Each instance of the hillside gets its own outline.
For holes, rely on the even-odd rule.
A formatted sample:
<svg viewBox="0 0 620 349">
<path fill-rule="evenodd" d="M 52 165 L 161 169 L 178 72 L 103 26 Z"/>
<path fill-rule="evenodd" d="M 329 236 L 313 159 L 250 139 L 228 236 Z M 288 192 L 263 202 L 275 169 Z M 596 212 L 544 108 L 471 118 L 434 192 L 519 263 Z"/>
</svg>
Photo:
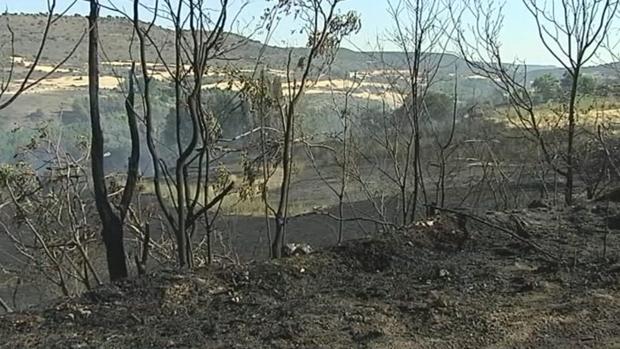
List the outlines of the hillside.
<svg viewBox="0 0 620 349">
<path fill-rule="evenodd" d="M 615 79 L 619 76 L 620 68 L 619 63 L 608 63 L 610 64 L 605 64 L 588 66 L 583 69 L 583 74 L 594 77 L 599 80 Z M 553 67 L 548 67 L 535 70 L 528 70 L 528 80 L 532 81 L 538 77 L 543 76 L 541 75 L 549 74 L 559 79 L 563 77 L 565 70 L 561 68 Z"/>
<path fill-rule="evenodd" d="M 620 242 L 610 237 L 606 251 L 615 251 L 603 258 L 596 228 L 604 221 L 599 205 L 589 205 L 558 211 L 547 208 L 508 212 L 489 212 L 482 219 L 507 228 L 515 216 L 528 230 L 512 237 L 495 228 L 469 222 L 464 232 L 453 218 L 445 217 L 415 228 L 381 235 L 373 239 L 356 240 L 319 252 L 270 262 L 216 267 L 191 273 L 162 272 L 102 287 L 75 299 L 63 299 L 42 308 L 0 316 L 0 348 L 351 348 L 617 348 L 620 344 L 620 266 L 617 254 Z M 612 205 L 609 209 L 617 214 L 620 207 Z"/>
<path fill-rule="evenodd" d="M 347 49 L 341 49 L 331 68 L 337 72 L 373 71 L 387 67 L 394 69 L 406 69 L 406 62 L 404 54 L 400 52 L 358 52 Z M 100 20 L 101 45 L 105 61 L 124 62 L 130 61 L 132 57 L 130 48 L 132 32 L 132 24 L 128 19 L 117 17 L 107 17 Z M 49 35 L 49 43 L 43 55 L 43 61 L 49 63 L 58 62 L 67 55 L 85 31 L 87 19 L 82 16 L 77 15 L 64 17 L 56 21 Z M 0 16 L 0 23 L 4 23 L 8 20 L 15 34 L 15 54 L 28 58 L 32 57 L 39 43 L 46 16 L 31 14 L 9 14 Z M 258 41 L 233 34 L 227 34 L 224 46 L 231 49 L 222 60 L 216 63 L 221 65 L 230 64 L 238 68 L 253 68 L 263 44 Z M 171 44 L 174 34 L 171 30 L 155 25 L 151 35 L 166 61 L 172 62 L 174 57 L 174 48 Z M 267 46 L 264 51 L 262 63 L 274 69 L 284 69 L 290 48 Z M 442 75 L 454 73 L 455 65 L 459 75 L 467 76 L 471 74 L 464 61 L 453 54 L 446 54 L 442 60 Z M 75 54 L 69 61 L 69 65 L 79 68 L 85 65 L 87 54 L 86 43 L 82 42 Z M 153 63 L 158 60 L 157 52 L 149 45 L 147 55 Z M 527 67 L 530 72 L 553 67 L 532 65 Z M 293 57 L 300 56 L 304 48 L 293 48 Z M 438 55 L 429 53 L 427 59 L 433 62 L 438 61 Z M 3 31 L 0 35 L 0 41 L 5 42 L 9 33 Z M 134 58 L 138 50 L 135 41 L 132 49 Z"/>
<path fill-rule="evenodd" d="M 117 17 L 107 17 L 100 20 L 101 47 L 106 61 L 130 61 L 132 57 L 130 49 L 133 25 L 128 19 Z M 79 40 L 87 25 L 85 17 L 76 15 L 64 17 L 56 21 L 50 33 L 48 46 L 43 55 L 44 62 L 57 62 L 65 57 Z M 45 16 L 39 15 L 25 15 L 9 14 L 8 19 L 15 34 L 15 50 L 18 55 L 31 58 L 40 40 L 43 27 L 45 23 Z M 234 47 L 219 64 L 225 64 L 229 63 L 239 68 L 253 68 L 262 46 L 260 42 L 233 34 L 227 34 L 224 46 L 228 50 Z M 360 53 L 343 49 L 334 64 L 334 68 L 344 71 L 364 70 L 380 58 L 374 53 Z M 160 26 L 155 26 L 152 30 L 151 36 L 159 47 L 163 58 L 170 63 L 174 60 L 174 48 L 171 44 L 175 33 L 171 30 Z M 263 62 L 272 68 L 279 69 L 285 68 L 289 49 L 272 46 L 267 46 L 263 55 Z M 76 53 L 69 62 L 70 65 L 78 66 L 85 65 L 87 52 L 86 43 L 82 42 Z M 390 64 L 402 64 L 402 54 L 386 53 L 384 59 Z M 158 52 L 149 45 L 147 55 L 154 62 L 158 60 Z M 138 45 L 134 42 L 132 49 L 135 55 Z M 0 17 L 0 22 L 7 20 L 7 14 Z M 303 48 L 293 48 L 293 52 L 306 50 Z M 0 39 L 5 39 L 8 33 L 0 34 Z M 294 53 L 293 58 L 298 55 Z"/>
</svg>

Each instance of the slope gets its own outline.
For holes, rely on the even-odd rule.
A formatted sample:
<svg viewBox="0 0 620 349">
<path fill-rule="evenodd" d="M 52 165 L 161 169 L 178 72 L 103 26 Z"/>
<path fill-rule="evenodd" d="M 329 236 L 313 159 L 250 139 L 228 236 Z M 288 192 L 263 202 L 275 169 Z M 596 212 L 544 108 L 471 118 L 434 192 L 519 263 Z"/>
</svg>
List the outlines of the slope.
<svg viewBox="0 0 620 349">
<path fill-rule="evenodd" d="M 528 240 L 561 258 L 567 264 L 550 261 L 522 240 L 508 239 L 498 231 L 470 223 L 465 233 L 453 219 L 444 216 L 430 226 L 383 234 L 379 238 L 353 241 L 316 253 L 270 262 L 218 267 L 193 273 L 162 272 L 100 288 L 77 299 L 65 299 L 41 309 L 0 316 L 0 347 L 59 348 L 454 348 L 474 347 L 501 348 L 507 347 L 564 348 L 581 347 L 614 348 L 620 345 L 620 266 L 617 255 L 620 245 L 618 239 L 610 239 L 608 249 L 616 254 L 614 258 L 601 259 L 599 241 L 591 237 L 603 220 L 596 205 L 559 211 L 546 208 L 507 213 L 488 213 L 483 219 L 507 226 L 514 216 L 527 226 Z"/>
</svg>

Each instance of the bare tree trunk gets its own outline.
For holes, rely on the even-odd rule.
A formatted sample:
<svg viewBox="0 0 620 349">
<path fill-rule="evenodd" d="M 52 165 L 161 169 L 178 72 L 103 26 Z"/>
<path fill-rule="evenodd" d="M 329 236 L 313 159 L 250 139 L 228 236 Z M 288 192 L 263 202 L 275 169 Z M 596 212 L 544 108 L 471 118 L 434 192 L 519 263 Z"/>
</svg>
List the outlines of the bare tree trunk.
<svg viewBox="0 0 620 349">
<path fill-rule="evenodd" d="M 342 140 L 343 153 L 340 183 L 340 189 L 338 193 L 338 215 L 339 219 L 338 226 L 338 238 L 337 243 L 338 245 L 342 244 L 344 237 L 344 198 L 347 188 L 347 184 L 349 157 L 349 136 L 348 105 L 348 93 L 345 102 L 345 106 L 343 118 L 343 142 Z"/>
<path fill-rule="evenodd" d="M 576 121 L 576 101 L 578 90 L 578 84 L 580 71 L 579 64 L 572 75 L 572 82 L 569 100 L 568 125 L 567 146 L 566 163 L 567 167 L 566 174 L 565 201 L 566 205 L 572 205 L 573 201 L 574 173 L 574 144 Z"/>
<path fill-rule="evenodd" d="M 268 110 L 265 105 L 266 104 L 266 100 L 265 96 L 260 96 L 259 108 L 260 128 L 261 126 L 260 141 L 262 158 L 261 165 L 261 169 L 263 180 L 263 184 L 261 190 L 261 195 L 264 205 L 264 215 L 266 232 L 269 249 L 270 258 L 274 258 L 272 244 L 272 234 L 269 213 L 270 208 L 268 194 L 268 185 L 270 177 L 269 174 L 269 165 L 267 157 L 266 142 L 267 138 L 266 131 L 266 127 L 271 125 L 269 118 Z M 277 79 L 274 81 L 270 81 L 270 90 L 271 94 L 275 94 L 276 90 L 272 87 L 275 83 L 279 83 L 279 88 L 281 88 L 281 82 Z M 261 85 L 265 86 L 266 84 L 265 74 L 264 70 L 261 74 Z M 281 98 L 281 96 L 279 95 L 274 98 Z"/>
<path fill-rule="evenodd" d="M 272 256 L 275 258 L 281 258 L 286 229 L 286 224 L 288 205 L 288 197 L 290 189 L 290 185 L 292 166 L 292 150 L 294 119 L 295 113 L 294 105 L 290 102 L 289 109 L 287 112 L 284 139 L 283 159 L 282 161 L 283 177 L 280 190 L 280 198 L 275 218 L 276 226 L 275 237 L 272 243 Z"/>
<path fill-rule="evenodd" d="M 99 92 L 98 25 L 99 5 L 97 0 L 90 0 L 88 65 L 89 69 L 89 91 L 91 126 L 92 138 L 91 151 L 92 173 L 96 205 L 101 220 L 103 240 L 105 245 L 108 269 L 111 281 L 119 280 L 128 276 L 124 246 L 122 221 L 113 211 L 107 197 L 104 166 L 104 141 L 100 118 L 99 105 Z"/>
</svg>

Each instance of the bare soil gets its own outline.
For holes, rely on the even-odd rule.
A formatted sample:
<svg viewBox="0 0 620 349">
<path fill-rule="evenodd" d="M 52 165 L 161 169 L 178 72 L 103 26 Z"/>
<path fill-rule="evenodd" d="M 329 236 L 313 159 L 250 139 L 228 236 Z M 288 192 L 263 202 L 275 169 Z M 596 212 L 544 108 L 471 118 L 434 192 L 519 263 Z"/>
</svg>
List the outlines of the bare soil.
<svg viewBox="0 0 620 349">
<path fill-rule="evenodd" d="M 559 210 L 545 208 L 508 212 L 489 212 L 481 218 L 518 234 L 517 239 L 495 228 L 470 221 L 464 229 L 455 218 L 444 216 L 433 221 L 432 226 L 420 225 L 399 231 L 382 233 L 378 238 L 354 240 L 312 254 L 253 264 L 218 266 L 189 273 L 175 271 L 161 272 L 103 287 L 76 299 L 65 299 L 28 311 L 0 316 L 0 348 L 411 348 L 620 348 L 620 239 L 615 231 L 606 229 L 610 215 L 620 213 L 620 206 L 604 203 Z"/>
</svg>

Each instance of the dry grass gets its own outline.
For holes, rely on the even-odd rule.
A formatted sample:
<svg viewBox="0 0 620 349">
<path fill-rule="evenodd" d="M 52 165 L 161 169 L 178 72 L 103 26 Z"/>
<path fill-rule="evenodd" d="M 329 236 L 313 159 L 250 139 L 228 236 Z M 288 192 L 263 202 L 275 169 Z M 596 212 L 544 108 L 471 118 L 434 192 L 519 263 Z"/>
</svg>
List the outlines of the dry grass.
<svg viewBox="0 0 620 349">
<path fill-rule="evenodd" d="M 42 93 L 60 91 L 82 90 L 88 87 L 88 76 L 83 72 L 72 73 L 76 70 L 60 68 L 53 75 L 30 90 L 29 93 Z M 390 86 L 384 83 L 365 81 L 358 85 L 351 94 L 354 97 L 366 100 L 385 101 L 394 108 L 402 102 L 402 96 L 394 92 L 389 92 Z M 354 85 L 355 81 L 344 79 L 321 79 L 308 85 L 306 93 L 316 95 L 325 94 L 345 95 Z M 207 84 L 203 87 L 225 90 L 239 91 L 243 87 L 240 81 L 228 81 L 226 72 L 213 70 L 207 73 L 207 77 L 221 77 L 220 81 Z M 148 63 L 151 77 L 159 81 L 171 81 L 170 77 L 163 65 L 155 63 Z M 100 75 L 100 88 L 105 89 L 118 89 L 122 79 L 113 75 Z M 117 68 L 130 68 L 131 62 L 125 61 L 102 62 L 102 65 Z M 36 71 L 47 74 L 53 70 L 54 66 L 42 64 L 37 66 Z M 283 72 L 272 68 L 268 73 L 282 76 Z M 283 81 L 282 90 L 284 94 L 288 93 L 287 83 Z M 23 62 L 27 68 L 29 62 Z"/>
<path fill-rule="evenodd" d="M 612 125 L 620 123 L 620 108 L 613 103 L 603 102 L 600 103 L 591 101 L 586 104 L 583 104 L 577 114 L 577 123 L 581 126 L 591 128 L 595 128 L 599 125 Z M 567 127 L 568 123 L 567 113 L 557 109 L 559 107 L 552 105 L 545 105 L 535 109 L 538 125 L 543 130 L 547 130 Z M 500 108 L 495 111 L 489 117 L 494 120 L 507 123 L 508 126 L 512 128 L 523 127 L 515 111 L 509 108 Z"/>
<path fill-rule="evenodd" d="M 236 184 L 236 189 L 223 200 L 219 210 L 224 214 L 229 215 L 252 216 L 260 216 L 264 215 L 264 205 L 260 193 L 260 186 L 263 181 L 258 181 L 250 188 L 239 175 L 231 174 L 228 179 Z M 289 203 L 289 214 L 294 215 L 309 212 L 315 203 L 310 199 L 297 198 Z M 272 177 L 268 183 L 268 187 L 271 205 L 276 205 L 276 194 L 280 187 L 282 173 L 279 169 Z M 150 181 L 144 181 L 141 185 L 141 192 L 147 194 L 155 194 L 154 184 Z M 175 192 L 171 193 L 165 185 L 162 187 L 163 197 L 171 202 L 175 200 Z M 219 189 L 210 186 L 208 190 L 208 196 L 211 198 L 219 193 Z M 204 202 L 204 190 L 202 187 L 199 197 L 200 202 Z M 253 193 L 248 196 L 241 194 L 242 189 Z M 190 185 L 190 192 L 195 193 L 196 185 Z"/>
</svg>

